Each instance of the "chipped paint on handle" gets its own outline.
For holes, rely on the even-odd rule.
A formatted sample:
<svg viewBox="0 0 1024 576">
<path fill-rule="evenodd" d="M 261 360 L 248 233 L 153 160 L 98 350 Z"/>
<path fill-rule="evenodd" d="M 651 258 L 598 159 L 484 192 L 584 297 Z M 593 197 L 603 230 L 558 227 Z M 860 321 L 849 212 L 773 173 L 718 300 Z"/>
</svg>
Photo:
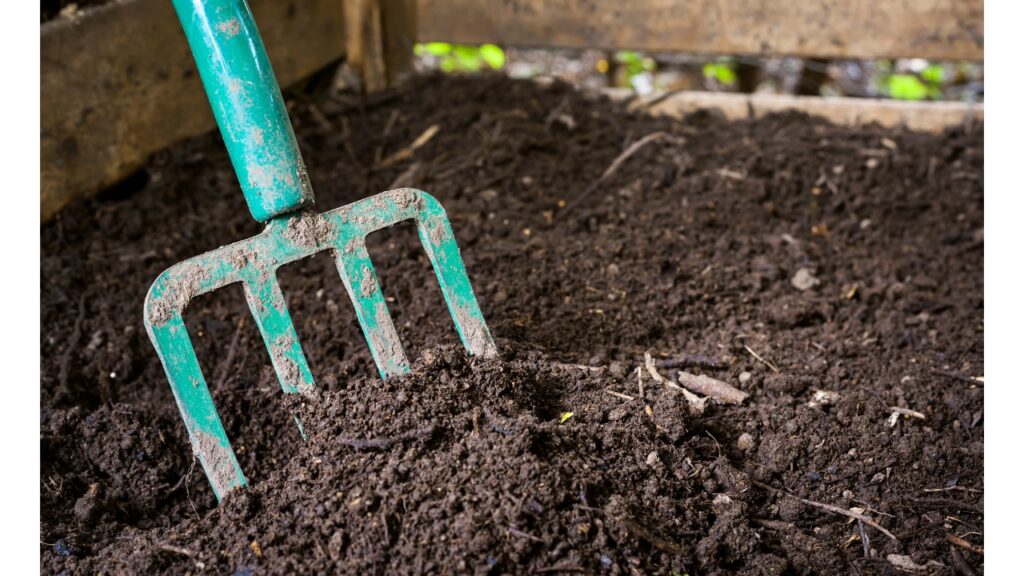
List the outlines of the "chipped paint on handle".
<svg viewBox="0 0 1024 576">
<path fill-rule="evenodd" d="M 244 0 L 172 0 L 190 46 L 213 111 L 250 210 L 256 220 L 263 222 L 282 214 L 313 205 L 314 197 L 279 87 L 249 8 Z"/>
<path fill-rule="evenodd" d="M 144 315 L 145 326 L 161 360 L 196 453 L 219 499 L 231 490 L 247 484 L 219 418 L 181 316 L 192 298 L 237 283 L 241 283 L 284 393 L 312 393 L 315 385 L 275 274 L 280 267 L 324 251 L 331 251 L 382 378 L 408 373 L 410 365 L 391 319 L 365 243 L 366 235 L 406 220 L 414 220 L 423 246 L 431 262 L 456 329 L 468 353 L 489 358 L 498 352 L 476 299 L 444 208 L 429 194 L 412 188 L 388 191 L 323 214 L 301 211 L 271 219 L 261 234 L 181 262 L 160 275 L 147 293 Z"/>
</svg>

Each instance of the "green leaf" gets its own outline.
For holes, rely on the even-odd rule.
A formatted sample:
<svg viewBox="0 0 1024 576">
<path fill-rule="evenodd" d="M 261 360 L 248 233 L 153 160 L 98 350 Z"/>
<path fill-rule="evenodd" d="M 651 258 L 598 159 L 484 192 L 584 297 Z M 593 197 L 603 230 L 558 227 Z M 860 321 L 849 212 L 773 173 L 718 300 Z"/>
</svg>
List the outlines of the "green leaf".
<svg viewBox="0 0 1024 576">
<path fill-rule="evenodd" d="M 479 47 L 479 56 L 493 69 L 498 70 L 504 67 L 505 61 L 505 54 L 502 48 L 492 44 L 485 44 Z"/>
<path fill-rule="evenodd" d="M 453 49 L 452 45 L 448 43 L 434 42 L 424 44 L 417 44 L 416 47 L 417 54 L 429 54 L 440 57 L 441 56 L 445 56 L 451 53 Z"/>
<path fill-rule="evenodd" d="M 926 82 L 930 84 L 940 84 L 944 81 L 945 73 L 944 67 L 936 64 L 931 64 L 923 70 L 920 73 L 921 78 Z"/>
<path fill-rule="evenodd" d="M 652 58 L 644 56 L 637 52 L 633 51 L 624 50 L 616 52 L 615 59 L 621 64 L 623 64 L 628 78 L 631 79 L 635 76 L 649 72 L 654 72 L 656 69 L 656 63 Z"/>
<path fill-rule="evenodd" d="M 453 51 L 457 64 L 458 70 L 473 71 L 478 71 L 482 65 L 482 61 L 480 57 L 479 51 L 476 47 L 461 45 L 456 45 Z"/>
<path fill-rule="evenodd" d="M 713 78 L 723 85 L 733 86 L 737 81 L 737 77 L 735 72 L 729 64 L 721 63 L 706 63 L 703 68 L 703 75 L 709 78 Z"/>
<path fill-rule="evenodd" d="M 562 412 L 560 416 L 559 423 L 560 425 L 563 424 L 571 418 L 575 414 L 572 412 Z"/>
<path fill-rule="evenodd" d="M 903 100 L 922 100 L 929 96 L 929 92 L 928 87 L 919 80 L 915 75 L 907 74 L 894 74 L 887 77 L 885 82 L 887 90 L 891 98 Z"/>
</svg>

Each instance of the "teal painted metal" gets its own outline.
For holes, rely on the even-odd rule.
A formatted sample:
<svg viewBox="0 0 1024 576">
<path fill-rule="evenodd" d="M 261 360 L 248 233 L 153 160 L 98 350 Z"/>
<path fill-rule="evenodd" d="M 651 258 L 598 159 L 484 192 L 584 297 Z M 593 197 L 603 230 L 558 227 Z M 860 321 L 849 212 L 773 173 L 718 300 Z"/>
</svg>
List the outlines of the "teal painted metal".
<svg viewBox="0 0 1024 576">
<path fill-rule="evenodd" d="M 264 222 L 275 216 L 313 205 L 314 197 L 279 88 L 251 13 L 244 0 L 172 0 L 192 51 L 213 111 L 252 215 L 257 221 Z"/>
<path fill-rule="evenodd" d="M 203 76 L 203 80 L 254 218 L 268 222 L 261 234 L 181 262 L 160 274 L 148 292 L 144 309 L 144 324 L 162 363 L 194 450 L 219 500 L 232 490 L 248 484 L 221 422 L 181 315 L 193 297 L 240 282 L 284 393 L 310 394 L 316 387 L 275 274 L 279 267 L 326 250 L 332 253 L 381 377 L 385 378 L 406 373 L 411 369 L 382 293 L 364 241 L 368 234 L 406 220 L 415 220 L 421 242 L 431 262 L 460 339 L 470 354 L 488 357 L 498 353 L 473 291 L 444 208 L 429 194 L 415 189 L 395 189 L 322 214 L 298 208 L 312 205 L 313 197 L 279 92 L 249 10 L 243 0 L 173 0 Z M 245 180 L 254 166 L 274 167 L 268 179 Z M 241 81 L 245 98 L 232 91 L 233 80 Z M 247 38 L 247 48 L 234 44 L 239 36 Z M 258 125 L 263 131 L 261 141 L 250 129 Z M 298 177 L 289 182 L 284 165 Z M 305 439 L 301 421 L 295 419 Z"/>
<path fill-rule="evenodd" d="M 284 393 L 309 394 L 316 387 L 275 276 L 279 267 L 323 251 L 332 251 L 339 273 L 352 302 L 380 375 L 385 378 L 409 372 L 409 363 L 388 310 L 365 245 L 366 235 L 405 220 L 414 220 L 422 244 L 432 264 L 460 339 L 470 354 L 489 357 L 498 353 L 469 281 L 450 223 L 442 206 L 430 194 L 410 188 L 389 191 L 322 214 L 302 211 L 272 219 L 261 234 L 179 263 L 158 276 L 146 298 L 144 316 L 146 328 L 162 362 L 194 449 L 218 497 L 247 483 L 224 431 L 182 318 L 182 311 L 194 297 L 240 282 Z"/>
</svg>

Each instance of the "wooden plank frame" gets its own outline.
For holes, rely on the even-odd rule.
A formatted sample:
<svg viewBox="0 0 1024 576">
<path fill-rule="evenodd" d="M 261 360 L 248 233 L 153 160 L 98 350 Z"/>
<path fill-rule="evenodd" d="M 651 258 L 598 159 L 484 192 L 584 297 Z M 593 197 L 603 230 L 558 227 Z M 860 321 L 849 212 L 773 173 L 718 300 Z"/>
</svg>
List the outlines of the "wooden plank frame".
<svg viewBox="0 0 1024 576">
<path fill-rule="evenodd" d="M 983 60 L 983 0 L 528 0 L 418 0 L 419 40 L 472 44 L 493 43 L 515 46 L 627 49 L 648 51 L 848 58 L 889 58 L 904 57 L 956 60 Z"/>
<path fill-rule="evenodd" d="M 88 10 L 75 19 L 57 19 L 41 26 L 41 218 L 45 222 L 74 198 L 112 185 L 142 165 L 149 155 L 181 139 L 207 132 L 215 126 L 193 59 L 172 6 L 168 0 L 123 0 Z M 343 0 L 249 0 L 280 84 L 287 87 L 345 55 Z"/>
<path fill-rule="evenodd" d="M 746 94 L 699 92 L 680 92 L 664 94 L 653 94 L 632 99 L 628 108 L 637 111 L 645 111 L 654 115 L 683 116 L 701 109 L 715 109 L 731 120 L 762 116 L 774 112 L 797 111 L 824 118 L 838 125 L 853 126 L 875 123 L 890 128 L 905 127 L 917 131 L 935 132 L 967 122 L 984 120 L 984 105 L 955 102 L 919 102 L 841 97 L 837 98 L 767 94 Z M 629 89 L 606 89 L 604 93 L 614 99 L 624 100 L 634 95 Z"/>
</svg>

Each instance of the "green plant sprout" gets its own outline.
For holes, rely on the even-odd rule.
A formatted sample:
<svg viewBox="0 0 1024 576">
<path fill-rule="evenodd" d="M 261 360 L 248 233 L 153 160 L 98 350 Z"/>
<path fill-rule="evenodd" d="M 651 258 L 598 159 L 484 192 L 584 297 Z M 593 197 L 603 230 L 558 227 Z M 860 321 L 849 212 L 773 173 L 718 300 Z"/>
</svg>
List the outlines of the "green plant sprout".
<svg viewBox="0 0 1024 576">
<path fill-rule="evenodd" d="M 654 87 L 654 73 L 657 69 L 657 64 L 653 58 L 634 51 L 623 50 L 615 53 L 614 58 L 625 78 L 623 84 L 642 94 L 650 92 Z M 614 78 L 613 82 L 619 85 L 619 78 Z"/>
<path fill-rule="evenodd" d="M 442 71 L 449 73 L 456 72 L 473 72 L 480 71 L 485 65 L 494 70 L 499 70 L 503 68 L 506 60 L 504 50 L 495 44 L 486 44 L 475 46 L 437 42 L 423 43 L 414 46 L 414 53 L 418 56 L 429 56 L 437 60 Z"/>
<path fill-rule="evenodd" d="M 562 412 L 560 415 L 559 424 L 562 425 L 572 417 L 573 417 L 574 413 L 572 412 Z"/>
<path fill-rule="evenodd" d="M 615 54 L 615 58 L 618 63 L 624 66 L 628 80 L 632 80 L 633 77 L 646 73 L 653 73 L 656 69 L 656 64 L 653 58 L 648 57 L 634 51 L 619 51 Z"/>
<path fill-rule="evenodd" d="M 943 98 L 941 86 L 945 79 L 945 69 L 939 64 L 929 64 L 917 74 L 904 73 L 890 74 L 885 75 L 882 80 L 884 89 L 892 99 L 917 101 L 926 99 L 939 100 Z"/>
<path fill-rule="evenodd" d="M 733 66 L 735 65 L 728 59 L 720 59 L 719 61 L 706 63 L 703 67 L 703 74 L 705 78 L 710 78 L 715 80 L 719 83 L 726 86 L 732 86 L 736 84 L 737 80 L 737 76 Z"/>
</svg>

